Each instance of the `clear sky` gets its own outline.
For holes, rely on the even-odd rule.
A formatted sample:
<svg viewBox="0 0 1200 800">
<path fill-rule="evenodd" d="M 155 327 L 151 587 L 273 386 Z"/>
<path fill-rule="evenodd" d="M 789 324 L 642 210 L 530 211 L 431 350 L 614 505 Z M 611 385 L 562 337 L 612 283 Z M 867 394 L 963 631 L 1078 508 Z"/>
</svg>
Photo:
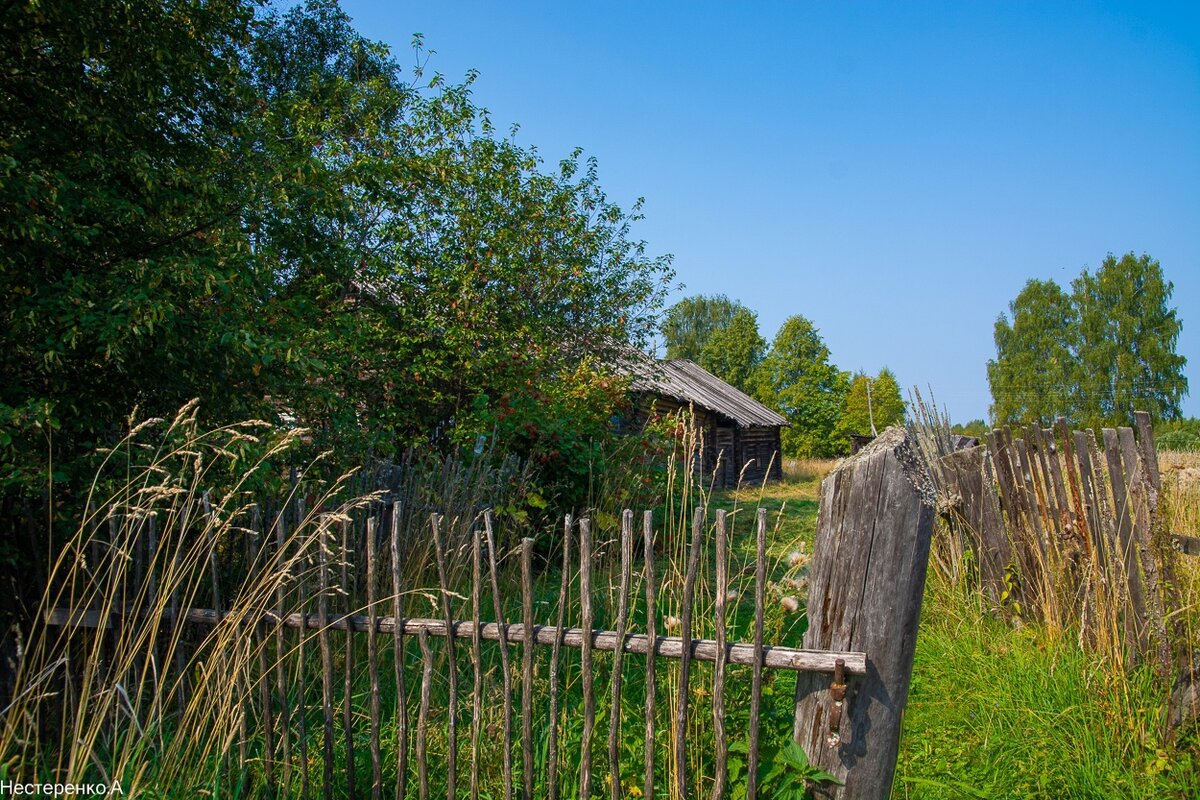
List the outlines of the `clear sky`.
<svg viewBox="0 0 1200 800">
<path fill-rule="evenodd" d="M 891 367 L 903 385 L 929 386 L 957 421 L 986 416 L 990 400 L 985 375 L 994 321 L 1029 278 L 1055 279 L 1066 288 L 1085 265 L 1094 270 L 1108 253 L 1148 253 L 1163 264 L 1184 329 L 1177 347 L 1189 360 L 1185 415 L 1200 416 L 1200 5 L 1055 3 L 530 3 L 343 2 L 364 35 L 390 43 L 402 63 L 412 63 L 409 42 L 416 31 L 436 53 L 427 67 L 454 80 L 477 68 L 475 100 L 490 110 L 499 131 L 519 122 L 518 142 L 536 146 L 549 166 L 578 146 L 599 160 L 601 186 L 623 208 L 644 195 L 646 219 L 635 231 L 654 254 L 672 252 L 682 289 L 673 294 L 725 293 L 758 313 L 761 332 L 769 341 L 785 318 L 798 312 L 815 321 L 840 368 L 852 370 Z"/>
</svg>

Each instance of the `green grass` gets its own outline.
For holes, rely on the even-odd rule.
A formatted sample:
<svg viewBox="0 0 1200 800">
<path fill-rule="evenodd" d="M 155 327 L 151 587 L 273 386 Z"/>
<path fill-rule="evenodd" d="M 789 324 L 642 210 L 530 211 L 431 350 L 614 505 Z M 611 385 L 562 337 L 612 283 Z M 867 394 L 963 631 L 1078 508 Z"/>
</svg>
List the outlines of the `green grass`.
<svg viewBox="0 0 1200 800">
<path fill-rule="evenodd" d="M 1175 747 L 1162 740 L 1164 687 L 1148 667 L 1114 680 L 1068 636 L 1051 637 L 1035 626 L 1015 627 L 986 615 L 974 596 L 931 583 L 927 590 L 902 741 L 894 796 L 920 798 L 1193 798 L 1200 783 L 1200 762 L 1194 740 Z"/>
</svg>

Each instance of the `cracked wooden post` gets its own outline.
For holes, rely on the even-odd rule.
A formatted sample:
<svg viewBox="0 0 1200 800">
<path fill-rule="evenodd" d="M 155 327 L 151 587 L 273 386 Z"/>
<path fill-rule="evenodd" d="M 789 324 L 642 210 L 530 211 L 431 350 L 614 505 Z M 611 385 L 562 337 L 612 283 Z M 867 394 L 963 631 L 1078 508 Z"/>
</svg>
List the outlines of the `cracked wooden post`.
<svg viewBox="0 0 1200 800">
<path fill-rule="evenodd" d="M 870 445 L 837 467 L 822 483 L 818 526 L 810 575 L 809 626 L 804 639 L 804 648 L 867 652 L 867 675 L 849 677 L 844 709 L 837 709 L 831 694 L 831 677 L 825 673 L 800 673 L 797 680 L 794 737 L 807 753 L 811 763 L 845 782 L 845 786 L 812 786 L 815 797 L 843 800 L 889 797 L 898 752 L 901 723 L 909 689 L 934 516 L 934 492 L 917 447 L 903 428 L 893 426 Z"/>
</svg>

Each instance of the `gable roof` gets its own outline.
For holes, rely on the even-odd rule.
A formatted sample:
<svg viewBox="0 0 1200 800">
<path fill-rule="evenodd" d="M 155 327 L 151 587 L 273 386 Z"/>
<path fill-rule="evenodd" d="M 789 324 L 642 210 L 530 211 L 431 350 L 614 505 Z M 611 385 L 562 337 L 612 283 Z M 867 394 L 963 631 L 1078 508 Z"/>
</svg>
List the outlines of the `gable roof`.
<svg viewBox="0 0 1200 800">
<path fill-rule="evenodd" d="M 629 358 L 623 366 L 623 371 L 633 377 L 633 390 L 656 394 L 673 399 L 683 404 L 692 404 L 731 419 L 740 428 L 759 426 L 784 426 L 789 424 L 783 416 L 689 360 L 656 361 L 639 353 L 640 357 Z"/>
</svg>

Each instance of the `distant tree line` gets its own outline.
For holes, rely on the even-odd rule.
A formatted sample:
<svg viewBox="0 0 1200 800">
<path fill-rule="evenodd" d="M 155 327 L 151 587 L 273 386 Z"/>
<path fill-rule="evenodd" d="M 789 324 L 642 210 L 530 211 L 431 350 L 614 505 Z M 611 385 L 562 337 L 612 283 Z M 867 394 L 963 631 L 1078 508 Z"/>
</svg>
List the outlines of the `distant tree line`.
<svg viewBox="0 0 1200 800">
<path fill-rule="evenodd" d="M 800 314 L 787 318 L 770 344 L 759 333 L 756 313 L 723 295 L 699 295 L 685 298 L 668 309 L 662 330 L 668 359 L 689 359 L 787 417 L 789 424 L 781 435 L 786 456 L 831 457 L 848 454 L 852 435 L 871 435 L 873 425 L 877 431 L 904 419 L 905 407 L 896 378 L 885 366 L 876 376 L 843 371 L 831 362 L 831 355 L 814 324 Z"/>
<path fill-rule="evenodd" d="M 993 424 L 1024 423 L 1049 424 L 1060 415 L 1077 425 L 1094 427 L 1130 424 L 1135 410 L 1147 410 L 1159 422 L 1180 419 L 1182 398 L 1187 395 L 1186 359 L 1175 350 L 1183 322 L 1170 304 L 1173 289 L 1157 260 L 1130 252 L 1118 258 L 1109 253 L 1094 274 L 1085 269 L 1072 283 L 1069 293 L 1052 280 L 1030 280 L 995 323 L 996 357 L 986 365 L 992 400 L 991 415 Z"/>
</svg>

